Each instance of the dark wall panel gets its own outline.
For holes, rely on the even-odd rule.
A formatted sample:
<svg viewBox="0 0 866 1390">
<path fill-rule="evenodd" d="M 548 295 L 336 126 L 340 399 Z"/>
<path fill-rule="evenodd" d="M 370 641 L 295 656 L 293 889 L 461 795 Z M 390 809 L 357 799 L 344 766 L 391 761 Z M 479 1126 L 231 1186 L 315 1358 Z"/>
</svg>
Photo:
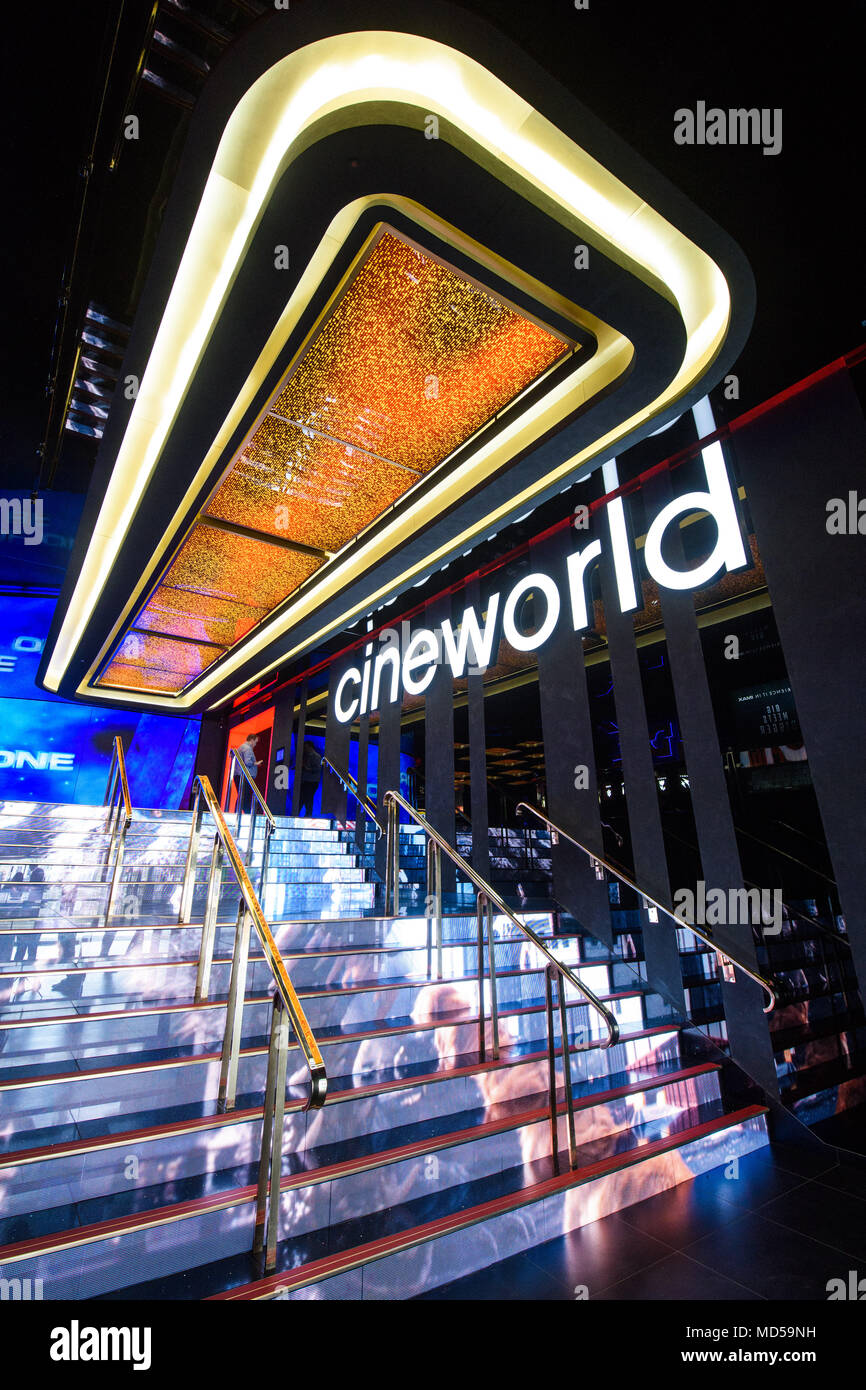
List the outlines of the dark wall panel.
<svg viewBox="0 0 866 1390">
<path fill-rule="evenodd" d="M 286 815 L 291 793 L 287 784 L 291 763 L 291 743 L 294 720 L 294 707 L 297 688 L 293 686 L 275 702 L 273 727 L 270 753 L 271 761 L 268 784 L 268 806 L 275 815 Z M 280 747 L 284 748 L 284 759 L 282 763 L 276 763 L 276 752 Z M 277 780 L 284 785 L 277 785 Z"/>
<path fill-rule="evenodd" d="M 610 549 L 605 547 L 599 567 L 625 791 L 634 862 L 635 881 L 669 908 L 672 904 L 670 886 L 647 717 L 632 614 L 621 612 Z M 674 924 L 663 917 L 655 924 L 642 912 L 641 919 L 648 976 L 677 1004 L 684 1007 L 681 966 Z"/>
<path fill-rule="evenodd" d="M 378 787 L 376 801 L 384 813 L 385 807 L 384 797 L 387 790 L 400 790 L 400 765 L 401 705 L 399 698 L 392 703 L 382 703 L 379 712 L 378 737 Z M 376 857 L 376 870 L 384 877 L 386 841 L 384 836 L 377 842 Z M 389 676 L 382 684 L 383 694 L 389 691 Z"/>
<path fill-rule="evenodd" d="M 201 721 L 199 741 L 194 766 L 194 776 L 207 775 L 218 797 L 220 795 L 223 761 L 225 752 L 226 732 L 223 721 L 217 718 L 205 716 Z"/>
<path fill-rule="evenodd" d="M 703 875 L 708 889 L 736 890 L 744 884 L 707 673 L 692 591 L 661 590 L 661 607 L 672 679 L 684 748 Z M 736 983 L 722 985 L 724 1008 L 732 1056 L 764 1089 L 777 1094 L 777 1081 L 768 1031 L 762 1009 L 764 998 L 762 988 L 739 973 Z M 712 928 L 713 938 L 729 945 L 750 969 L 758 966 L 751 923 L 731 924 Z M 645 492 L 650 514 L 655 515 L 673 496 L 669 472 L 665 471 L 646 483 Z M 670 563 L 681 569 L 687 568 L 678 527 L 670 526 L 665 550 Z M 674 891 L 695 885 L 673 884 Z"/>
<path fill-rule="evenodd" d="M 325 754 L 342 774 L 347 772 L 351 734 L 351 724 L 339 722 L 336 716 L 335 692 L 345 670 L 358 664 L 359 654 L 353 651 L 334 662 L 330 667 L 325 736 Z M 322 815 L 345 822 L 347 812 L 347 792 L 343 783 L 327 766 L 323 765 L 322 774 Z"/>
<path fill-rule="evenodd" d="M 486 741 L 486 725 L 482 673 L 472 674 L 470 669 L 467 680 L 467 703 L 470 773 L 470 801 L 472 832 L 472 865 L 489 883 L 490 877 L 488 784 Z M 466 606 L 473 607 L 480 615 L 481 599 L 479 580 L 475 578 L 470 581 L 465 593 Z"/>
<path fill-rule="evenodd" d="M 361 794 L 366 793 L 368 784 L 369 714 L 364 714 L 359 721 L 358 744 L 358 760 L 356 781 Z M 360 848 L 364 846 L 367 824 L 367 817 L 360 804 L 356 803 L 355 843 Z"/>
<path fill-rule="evenodd" d="M 849 934 L 862 997 L 866 991 L 866 907 L 863 890 L 864 845 L 866 834 L 866 534 L 831 534 L 827 528 L 829 500 L 866 497 L 866 431 L 862 411 L 847 372 L 839 372 L 734 435 L 736 455 L 749 503 L 827 839 Z"/>
<path fill-rule="evenodd" d="M 291 807 L 291 815 L 296 817 L 299 813 L 301 789 L 301 770 L 306 724 L 306 706 L 308 694 L 308 685 L 305 679 L 301 684 L 298 700 L 299 710 L 297 722 L 295 755 L 292 784 Z"/>
<path fill-rule="evenodd" d="M 544 748 L 548 813 L 553 821 L 595 853 L 603 854 L 603 841 L 599 809 L 596 771 L 583 645 L 569 621 L 568 588 L 565 557 L 574 547 L 573 536 L 560 532 L 531 547 L 531 566 L 553 577 L 565 602 L 555 633 L 538 649 L 539 690 Z M 563 840 L 553 850 L 554 893 L 558 901 L 592 933 L 609 945 L 612 941 L 612 927 L 606 881 L 597 879 L 587 856 Z M 587 787 L 576 789 L 576 767 L 588 768 Z"/>
<path fill-rule="evenodd" d="M 425 694 L 425 777 L 424 810 L 427 820 L 454 847 L 456 843 L 455 828 L 454 683 L 450 665 L 439 662 L 433 680 Z M 441 630 L 442 620 L 451 618 L 451 599 L 449 595 L 432 602 L 425 610 L 424 626 L 435 632 Z M 442 884 L 445 891 L 453 891 L 455 880 L 454 866 L 448 858 L 442 855 Z"/>
</svg>

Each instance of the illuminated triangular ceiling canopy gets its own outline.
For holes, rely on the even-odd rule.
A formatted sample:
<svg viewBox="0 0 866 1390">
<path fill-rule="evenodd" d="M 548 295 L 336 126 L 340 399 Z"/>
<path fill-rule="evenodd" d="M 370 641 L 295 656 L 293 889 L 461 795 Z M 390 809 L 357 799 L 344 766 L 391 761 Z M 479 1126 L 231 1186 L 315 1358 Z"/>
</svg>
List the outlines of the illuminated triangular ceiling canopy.
<svg viewBox="0 0 866 1390">
<path fill-rule="evenodd" d="M 578 345 L 530 317 L 388 228 L 382 228 L 357 264 L 336 303 L 294 361 L 263 414 L 104 669 L 99 686 L 177 694 L 242 639 L 320 567 Z"/>
</svg>

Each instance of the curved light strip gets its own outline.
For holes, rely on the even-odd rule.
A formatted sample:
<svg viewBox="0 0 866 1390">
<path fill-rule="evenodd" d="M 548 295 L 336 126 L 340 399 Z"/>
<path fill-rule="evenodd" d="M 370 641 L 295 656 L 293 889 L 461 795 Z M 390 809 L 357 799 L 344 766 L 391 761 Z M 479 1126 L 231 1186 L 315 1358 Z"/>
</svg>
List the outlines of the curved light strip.
<svg viewBox="0 0 866 1390">
<path fill-rule="evenodd" d="M 254 83 L 235 108 L 223 134 L 158 331 L 81 570 L 46 671 L 45 684 L 55 691 L 90 619 L 218 319 L 263 210 L 286 164 L 312 136 L 312 125 L 336 127 L 376 119 L 383 103 L 400 103 L 437 117 L 460 128 L 495 167 L 507 166 L 547 208 L 553 202 L 564 222 L 599 238 L 615 259 L 629 263 L 639 277 L 655 285 L 677 305 L 686 331 L 686 347 L 678 373 L 653 403 L 591 446 L 594 455 L 683 394 L 708 366 L 722 345 L 731 311 L 727 283 L 714 261 L 495 76 L 471 58 L 425 37 L 387 32 L 360 32 L 324 38 L 280 60 Z M 156 702 L 178 709 L 195 702 L 208 686 L 205 680 L 186 698 Z M 567 472 L 591 453 L 588 449 L 568 462 Z"/>
</svg>

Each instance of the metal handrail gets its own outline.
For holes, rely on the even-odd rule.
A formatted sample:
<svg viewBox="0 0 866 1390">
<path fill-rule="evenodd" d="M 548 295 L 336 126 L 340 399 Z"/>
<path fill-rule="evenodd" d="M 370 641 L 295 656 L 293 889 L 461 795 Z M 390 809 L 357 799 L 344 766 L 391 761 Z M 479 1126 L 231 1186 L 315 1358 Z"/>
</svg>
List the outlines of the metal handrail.
<svg viewBox="0 0 866 1390">
<path fill-rule="evenodd" d="M 328 755 L 323 755 L 321 760 L 323 765 L 326 765 L 355 799 L 374 823 L 377 831 L 377 839 L 385 833 L 385 829 L 380 819 L 378 809 L 373 801 L 365 793 L 361 791 L 357 782 L 348 771 L 337 766 Z"/>
<path fill-rule="evenodd" d="M 230 764 L 236 764 L 236 769 L 231 774 L 233 779 L 237 770 L 242 773 L 253 793 L 254 797 L 262 811 L 271 822 L 275 824 L 275 819 L 252 776 L 235 748 L 231 750 Z"/>
<path fill-rule="evenodd" d="M 774 844 L 735 824 L 734 828 L 737 834 L 742 835 L 760 845 L 769 849 L 774 853 L 791 861 L 799 867 L 831 884 L 835 887 L 837 883 L 835 879 L 801 860 Z"/>
<path fill-rule="evenodd" d="M 215 830 L 202 931 L 195 997 L 196 1004 L 207 998 L 212 966 L 223 857 L 235 876 L 241 895 L 238 908 L 221 1059 L 218 1110 L 223 1113 L 235 1107 L 251 930 L 253 926 L 276 985 L 273 999 L 257 1195 L 254 1252 L 263 1256 L 265 1272 L 275 1269 L 278 1224 L 289 1027 L 293 1028 L 309 1072 L 310 1088 L 305 1110 L 322 1108 L 327 1094 L 327 1076 L 322 1056 L 246 869 L 245 864 L 208 778 L 203 774 L 195 777 L 192 824 L 182 890 L 179 923 L 189 923 L 202 821 L 206 809 L 213 818 Z"/>
<path fill-rule="evenodd" d="M 126 769 L 123 744 L 120 736 L 115 736 L 103 804 L 107 809 L 105 831 L 111 833 L 106 859 L 106 869 L 112 868 L 111 885 L 105 911 L 106 925 L 115 907 L 124 855 L 126 836 L 132 821 L 133 812 Z"/>
<path fill-rule="evenodd" d="M 616 877 L 622 883 L 635 891 L 647 906 L 652 906 L 674 922 L 677 927 L 689 930 L 712 949 L 721 963 L 723 969 L 734 966 L 762 987 L 768 995 L 770 1003 L 762 1009 L 764 1013 L 770 1013 L 779 1003 L 774 987 L 764 977 L 757 973 L 695 925 L 679 917 L 651 894 L 639 886 L 627 875 L 613 865 L 603 856 L 588 848 L 534 807 L 522 801 L 517 807 L 517 812 L 528 811 L 534 815 L 560 838 L 564 839 L 586 854 L 592 864 L 601 866 Z M 725 978 L 730 981 L 733 977 L 725 970 Z"/>
<path fill-rule="evenodd" d="M 240 838 L 242 821 L 243 786 L 245 782 L 238 777 L 239 772 L 252 792 L 250 821 L 245 863 L 249 866 L 252 862 L 257 816 L 260 810 L 266 818 L 266 825 L 259 881 L 259 895 L 264 897 L 269 861 L 271 837 L 276 827 L 276 821 L 253 778 L 238 754 L 236 749 L 232 749 L 229 764 L 230 774 L 227 784 L 226 796 L 228 800 L 233 781 L 237 779 L 238 791 L 236 809 L 236 837 Z"/>
<path fill-rule="evenodd" d="M 548 1054 L 549 1121 L 554 1169 L 559 1173 L 557 1120 L 556 1053 L 553 1010 L 553 982 L 558 976 L 558 1006 L 563 1064 L 563 1074 L 570 1168 L 578 1166 L 570 1064 L 571 1053 L 612 1046 L 619 1041 L 619 1027 L 615 1017 L 569 967 L 560 961 L 528 925 L 520 921 L 495 890 L 399 792 L 389 789 L 383 799 L 387 809 L 386 910 L 399 916 L 399 812 L 400 808 L 423 829 L 427 837 L 428 907 L 428 950 L 428 975 L 432 973 L 432 921 L 436 921 L 437 977 L 442 979 L 442 891 L 441 856 L 443 852 L 476 887 L 477 959 L 479 1006 L 479 1056 L 486 1060 L 484 980 L 484 917 L 486 925 L 493 1059 L 499 1058 L 498 1006 L 493 925 L 493 910 L 506 917 L 547 959 L 545 978 Z M 607 1031 L 606 1041 L 572 1045 L 568 1033 L 565 981 L 581 994 L 600 1017 Z"/>
<path fill-rule="evenodd" d="M 789 920 L 797 919 L 808 924 L 814 928 L 822 935 L 850 950 L 850 941 L 847 936 L 824 924 L 817 918 L 809 915 L 793 907 L 786 899 L 782 899 L 782 905 L 788 914 Z M 663 825 L 663 834 L 693 852 L 697 852 L 697 847 Z M 761 887 L 745 876 L 743 881 L 746 886 L 752 888 Z M 768 847 L 774 848 L 768 843 Z"/>
</svg>

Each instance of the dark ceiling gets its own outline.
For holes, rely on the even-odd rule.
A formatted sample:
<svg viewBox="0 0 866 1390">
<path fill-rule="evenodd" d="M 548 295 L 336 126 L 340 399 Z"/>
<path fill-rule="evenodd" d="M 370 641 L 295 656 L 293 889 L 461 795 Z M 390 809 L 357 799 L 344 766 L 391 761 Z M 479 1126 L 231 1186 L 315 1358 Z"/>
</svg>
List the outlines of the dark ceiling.
<svg viewBox="0 0 866 1390">
<path fill-rule="evenodd" d="M 800 21 L 794 8 L 734 0 L 715 8 L 677 0 L 589 0 L 589 9 L 577 10 L 571 0 L 536 0 L 531 4 L 478 0 L 466 6 L 496 23 L 739 242 L 755 270 L 759 306 L 752 336 L 738 363 L 743 409 L 863 341 L 866 312 L 862 274 L 863 199 L 859 149 L 862 108 L 861 22 L 855 0 L 836 0 Z M 3 228 L 7 305 L 0 440 L 4 486 L 28 487 L 36 480 L 47 413 L 46 394 L 59 293 L 74 236 L 81 166 L 90 146 L 112 38 L 120 16 L 119 36 L 79 267 L 79 291 L 121 319 L 131 312 L 141 258 L 147 256 L 147 228 L 162 200 L 172 141 L 183 127 L 184 111 L 145 87 L 136 105 L 149 138 L 125 145 L 117 171 L 101 173 L 116 135 L 141 36 L 151 10 L 150 0 L 89 0 L 88 5 L 18 8 L 6 18 L 2 85 L 8 107 L 2 137 L 8 196 Z M 709 105 L 783 108 L 783 151 L 774 158 L 753 147 L 687 147 L 673 143 L 674 110 L 703 100 Z M 92 443 L 66 434 L 55 487 L 86 488 L 93 457 Z M 249 22 L 252 1 L 193 0 L 192 8 L 238 29 Z"/>
</svg>

